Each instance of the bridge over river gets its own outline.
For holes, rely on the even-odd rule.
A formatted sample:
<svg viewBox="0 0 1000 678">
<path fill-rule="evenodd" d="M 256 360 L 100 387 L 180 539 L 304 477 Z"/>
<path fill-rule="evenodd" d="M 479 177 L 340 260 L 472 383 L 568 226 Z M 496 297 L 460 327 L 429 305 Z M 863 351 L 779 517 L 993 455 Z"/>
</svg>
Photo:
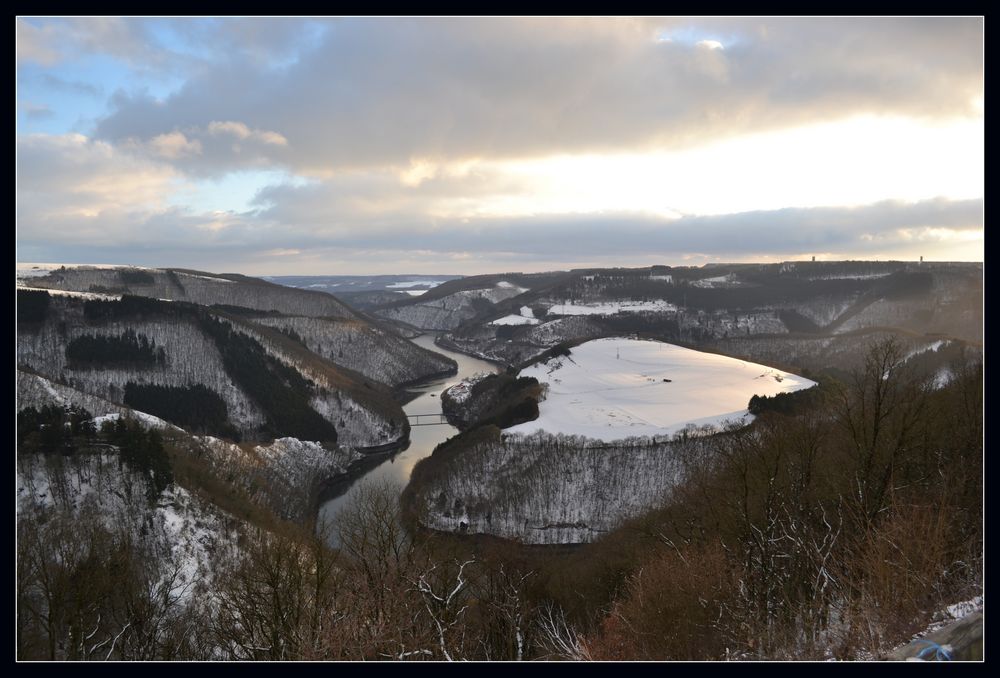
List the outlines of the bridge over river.
<svg viewBox="0 0 1000 678">
<path fill-rule="evenodd" d="M 449 356 L 458 363 L 458 372 L 453 376 L 431 380 L 419 386 L 409 387 L 410 391 L 420 391 L 420 395 L 403 407 L 411 426 L 410 445 L 400 452 L 382 457 L 384 461 L 356 479 L 374 482 L 388 482 L 402 489 L 407 484 L 413 467 L 421 459 L 430 455 L 438 444 L 458 433 L 457 429 L 449 425 L 441 412 L 440 395 L 443 390 L 463 379 L 481 372 L 495 372 L 497 368 L 490 363 L 435 346 L 433 334 L 424 334 L 412 340 L 416 345 Z M 353 495 L 362 484 L 355 482 L 349 488 L 327 498 L 320 509 L 317 527 L 321 530 L 323 524 L 333 520 L 341 509 L 351 503 Z M 335 529 L 328 536 L 331 546 L 338 547 L 338 537 Z"/>
<path fill-rule="evenodd" d="M 447 425 L 448 422 L 444 414 L 440 413 L 428 413 L 426 414 L 406 414 L 411 426 L 421 426 Z"/>
</svg>

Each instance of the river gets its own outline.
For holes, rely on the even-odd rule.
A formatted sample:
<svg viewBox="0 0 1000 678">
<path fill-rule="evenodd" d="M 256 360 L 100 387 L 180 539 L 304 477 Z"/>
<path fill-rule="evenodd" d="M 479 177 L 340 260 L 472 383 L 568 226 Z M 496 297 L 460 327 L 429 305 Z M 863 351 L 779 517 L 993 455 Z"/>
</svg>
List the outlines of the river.
<svg viewBox="0 0 1000 678">
<path fill-rule="evenodd" d="M 352 483 L 344 492 L 327 500 L 320 506 L 317 523 L 320 527 L 334 519 L 341 509 L 352 502 L 354 494 L 362 481 L 391 482 L 402 490 L 408 482 L 413 468 L 418 461 L 430 455 L 438 444 L 460 432 L 455 427 L 446 424 L 411 427 L 409 446 L 401 452 L 385 457 L 384 461 L 357 478 Z M 498 368 L 494 364 L 465 355 L 444 349 L 434 344 L 434 334 L 424 334 L 412 340 L 417 345 L 452 358 L 458 363 L 458 372 L 453 376 L 436 379 L 408 389 L 421 394 L 402 408 L 407 415 L 441 413 L 440 395 L 443 390 L 468 377 L 481 372 L 496 372 Z M 336 530 L 331 530 L 331 546 L 336 547 Z"/>
</svg>

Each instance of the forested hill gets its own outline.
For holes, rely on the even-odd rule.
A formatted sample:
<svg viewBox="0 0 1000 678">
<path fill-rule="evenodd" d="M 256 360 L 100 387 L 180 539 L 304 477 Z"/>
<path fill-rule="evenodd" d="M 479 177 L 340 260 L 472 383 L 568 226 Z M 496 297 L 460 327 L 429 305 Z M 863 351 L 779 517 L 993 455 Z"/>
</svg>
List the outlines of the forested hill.
<svg viewBox="0 0 1000 678">
<path fill-rule="evenodd" d="M 272 328 L 256 324 L 238 315 L 182 302 L 166 302 L 143 297 L 99 298 L 19 289 L 18 366 L 76 391 L 151 414 L 196 432 L 233 439 L 265 440 L 284 436 L 360 447 L 381 446 L 402 440 L 406 434 L 405 417 L 387 387 L 312 353 L 303 344 Z M 40 404 L 22 392 L 18 408 Z"/>
<path fill-rule="evenodd" d="M 273 311 L 323 317 L 355 319 L 358 315 L 333 296 L 320 291 L 298 290 L 259 279 L 236 274 L 218 274 L 182 269 L 155 269 L 151 268 L 75 266 L 52 269 L 48 274 L 30 278 L 30 286 L 35 287 L 82 292 L 144 296 L 167 300 L 184 301 L 205 305 L 227 305 L 263 311 Z"/>
<path fill-rule="evenodd" d="M 296 289 L 236 274 L 215 274 L 178 269 L 80 266 L 33 270 L 19 270 L 19 286 L 99 296 L 93 298 L 117 298 L 124 295 L 190 303 L 204 306 L 260 328 L 271 328 L 304 345 L 318 356 L 376 382 L 395 387 L 454 369 L 454 361 L 421 348 L 404 339 L 389 326 L 352 310 L 335 297 L 324 292 Z"/>
<path fill-rule="evenodd" d="M 983 269 L 981 263 L 947 262 L 804 262 L 574 270 L 557 274 L 509 274 L 466 278 L 441 285 L 418 297 L 373 308 L 372 314 L 420 327 L 447 330 L 441 345 L 482 358 L 519 365 L 562 343 L 623 334 L 639 334 L 765 362 L 784 352 L 801 366 L 850 368 L 857 348 L 845 349 L 860 336 L 889 332 L 906 343 L 962 342 L 979 348 L 983 338 Z"/>
</svg>

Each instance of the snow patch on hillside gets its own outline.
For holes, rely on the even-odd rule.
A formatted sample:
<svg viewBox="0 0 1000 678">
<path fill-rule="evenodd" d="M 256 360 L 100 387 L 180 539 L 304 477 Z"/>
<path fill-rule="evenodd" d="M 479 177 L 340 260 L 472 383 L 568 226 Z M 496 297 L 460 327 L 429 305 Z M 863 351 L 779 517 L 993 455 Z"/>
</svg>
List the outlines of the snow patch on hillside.
<svg viewBox="0 0 1000 678">
<path fill-rule="evenodd" d="M 443 395 L 445 394 L 457 403 L 464 403 L 470 396 L 474 386 L 490 375 L 490 373 L 482 372 L 484 373 L 478 373 L 455 384 L 444 391 Z"/>
<path fill-rule="evenodd" d="M 396 282 L 386 285 L 386 289 L 397 289 L 417 287 L 417 286 L 424 287 L 428 289 L 432 288 L 444 283 L 446 281 L 436 280 L 420 280 L 416 281 L 406 281 Z"/>
<path fill-rule="evenodd" d="M 714 277 L 697 280 L 691 282 L 691 286 L 700 288 L 711 289 L 739 287 L 740 283 L 734 274 Z"/>
<path fill-rule="evenodd" d="M 677 310 L 676 306 L 663 300 L 654 301 L 613 301 L 601 303 L 576 304 L 566 303 L 553 305 L 547 310 L 550 316 L 562 315 L 566 316 L 573 315 L 613 315 L 621 313 L 660 312 L 673 312 Z"/>
<path fill-rule="evenodd" d="M 539 419 L 507 429 L 509 433 L 528 434 L 538 431 L 576 435 L 608 441 L 637 436 L 669 436 L 691 425 L 717 425 L 748 416 L 747 405 L 752 395 L 771 396 L 815 386 L 813 381 L 766 366 L 653 341 L 613 338 L 590 341 L 572 349 L 571 355 L 552 359 L 521 371 L 520 376 L 534 377 L 547 385 L 546 399 L 539 404 Z"/>
<path fill-rule="evenodd" d="M 211 589 L 216 562 L 236 547 L 233 517 L 176 484 L 171 485 L 158 496 L 154 506 L 147 504 L 141 478 L 126 465 L 119 464 L 118 454 L 77 454 L 59 461 L 39 455 L 26 455 L 18 459 L 16 478 L 16 515 L 44 522 L 60 515 L 83 521 L 97 519 L 111 532 L 131 534 L 134 541 L 143 543 L 159 562 L 158 568 L 165 577 L 174 577 L 168 594 L 183 604 L 204 595 Z"/>
<path fill-rule="evenodd" d="M 491 325 L 506 325 L 510 326 L 521 325 L 537 325 L 540 321 L 532 317 L 526 317 L 522 315 L 517 315 L 511 314 L 490 322 Z"/>
<path fill-rule="evenodd" d="M 453 330 L 466 321 L 477 315 L 477 300 L 484 300 L 494 304 L 521 294 L 528 290 L 511 285 L 502 286 L 498 285 L 488 288 L 461 290 L 452 294 L 436 299 L 421 301 L 408 305 L 379 309 L 377 315 L 409 324 L 421 329 Z"/>
<path fill-rule="evenodd" d="M 87 300 L 95 300 L 116 301 L 121 299 L 122 295 L 87 292 L 82 292 L 44 288 L 33 287 L 23 284 L 19 280 L 17 284 L 18 289 L 33 291 L 42 291 L 54 296 L 58 296 L 79 298 Z"/>
<path fill-rule="evenodd" d="M 867 280 L 883 278 L 892 274 L 892 272 L 884 272 L 882 273 L 874 273 L 864 274 L 856 273 L 834 274 L 806 277 L 805 280 Z"/>
<path fill-rule="evenodd" d="M 226 283 L 234 283 L 234 281 L 229 279 L 212 276 L 208 276 L 186 273 L 182 272 L 178 272 L 178 275 L 184 276 L 190 278 L 196 278 L 200 279 Z"/>
<path fill-rule="evenodd" d="M 328 448 L 317 443 L 288 437 L 277 439 L 268 444 L 254 445 L 233 443 L 210 436 L 197 436 L 215 474 L 243 490 L 253 502 L 266 507 L 280 517 L 294 521 L 307 520 L 313 511 L 324 483 L 345 474 L 351 464 L 362 456 L 356 449 L 342 445 Z"/>
<path fill-rule="evenodd" d="M 938 340 L 924 346 L 916 348 L 908 352 L 904 357 L 902 362 L 906 362 L 920 354 L 938 350 L 943 346 L 951 342 L 944 340 Z"/>
<path fill-rule="evenodd" d="M 41 264 L 17 264 L 16 271 L 16 280 L 19 281 L 26 279 L 37 277 L 43 277 L 49 275 L 53 269 L 53 265 Z"/>
<path fill-rule="evenodd" d="M 933 385 L 935 389 L 945 388 L 954 378 L 954 373 L 946 366 L 940 368 L 935 374 L 933 381 Z"/>
<path fill-rule="evenodd" d="M 182 431 L 182 429 L 164 420 L 150 414 L 136 410 L 130 410 L 127 414 L 119 413 L 113 413 L 97 416 L 92 421 L 98 430 L 107 422 L 114 422 L 124 418 L 130 418 L 134 419 L 147 428 L 154 428 L 164 430 Z"/>
<path fill-rule="evenodd" d="M 123 264 L 73 264 L 30 262 L 16 262 L 16 270 L 17 278 L 36 277 L 41 277 L 59 269 L 98 270 L 111 270 L 120 269 L 143 270 L 149 271 L 158 269 L 140 266 Z"/>
<path fill-rule="evenodd" d="M 213 577 L 214 563 L 218 561 L 222 550 L 232 550 L 236 546 L 228 537 L 228 531 L 218 509 L 175 484 L 171 486 L 160 495 L 155 513 L 169 541 L 172 561 L 180 571 L 178 596 L 185 602 L 193 597 L 197 590 L 194 585 L 199 582 L 203 585 Z"/>
</svg>

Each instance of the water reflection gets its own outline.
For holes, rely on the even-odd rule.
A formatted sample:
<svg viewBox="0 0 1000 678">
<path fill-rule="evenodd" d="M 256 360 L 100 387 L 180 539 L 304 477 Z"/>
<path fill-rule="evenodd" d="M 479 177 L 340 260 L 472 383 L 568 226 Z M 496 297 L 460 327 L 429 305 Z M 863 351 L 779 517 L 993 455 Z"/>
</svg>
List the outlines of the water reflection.
<svg viewBox="0 0 1000 678">
<path fill-rule="evenodd" d="M 429 426 L 415 426 L 411 428 L 409 447 L 390 455 L 382 456 L 372 459 L 373 468 L 354 480 L 346 490 L 321 505 L 317 521 L 319 529 L 327 522 L 333 519 L 342 508 L 353 501 L 361 481 L 390 482 L 401 490 L 408 482 L 413 469 L 418 461 L 430 455 L 439 443 L 458 433 L 457 429 L 448 424 Z M 458 373 L 452 376 L 432 381 L 410 389 L 421 393 L 403 408 L 407 415 L 441 413 L 440 392 L 461 380 L 480 372 L 495 372 L 497 367 L 490 363 L 440 348 L 434 344 L 434 334 L 424 334 L 412 340 L 416 344 L 452 358 L 458 363 Z M 331 546 L 337 546 L 337 537 L 332 533 L 329 538 Z"/>
</svg>

